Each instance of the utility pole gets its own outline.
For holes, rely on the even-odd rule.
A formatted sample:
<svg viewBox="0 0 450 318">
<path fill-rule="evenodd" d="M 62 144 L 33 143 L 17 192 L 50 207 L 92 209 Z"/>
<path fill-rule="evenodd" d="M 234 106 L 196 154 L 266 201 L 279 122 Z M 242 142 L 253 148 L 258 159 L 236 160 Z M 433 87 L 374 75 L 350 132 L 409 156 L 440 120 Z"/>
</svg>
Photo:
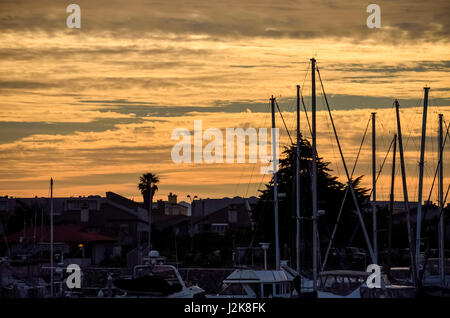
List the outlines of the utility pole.
<svg viewBox="0 0 450 318">
<path fill-rule="evenodd" d="M 414 252 L 413 234 L 411 230 L 410 213 L 410 209 L 409 205 L 406 178 L 406 172 L 404 160 L 403 148 L 401 128 L 399 109 L 399 104 L 397 99 L 394 103 L 395 104 L 397 124 L 398 134 L 398 142 L 400 157 L 400 161 L 402 177 L 403 191 L 404 203 L 406 212 L 407 228 L 408 240 L 410 253 L 411 269 L 413 282 L 416 288 L 416 291 L 418 291 L 417 273 Z"/>
<path fill-rule="evenodd" d="M 300 276 L 301 265 L 300 258 L 300 197 L 300 85 L 297 85 L 297 130 L 296 153 L 296 267 L 297 272 Z"/>
<path fill-rule="evenodd" d="M 393 156 L 391 178 L 390 202 L 389 211 L 388 235 L 388 249 L 387 268 L 387 272 L 389 276 L 390 274 L 391 263 L 392 241 L 392 223 L 394 199 L 395 174 L 396 158 L 397 136 L 397 134 L 394 134 Z"/>
<path fill-rule="evenodd" d="M 318 231 L 317 224 L 317 163 L 316 130 L 316 83 L 315 79 L 316 65 L 316 61 L 313 57 L 311 60 L 311 72 L 312 84 L 312 96 L 311 94 L 312 102 L 312 173 L 312 197 L 313 219 L 313 254 L 312 258 L 313 268 L 313 290 L 316 291 L 317 287 L 317 253 L 318 255 L 317 234 Z"/>
<path fill-rule="evenodd" d="M 416 244 L 416 263 L 418 266 L 417 271 L 419 267 L 420 257 L 421 231 L 422 211 L 422 197 L 423 185 L 424 163 L 425 152 L 426 132 L 427 111 L 428 105 L 428 99 L 429 87 L 424 87 L 424 93 L 423 116 L 422 126 L 421 145 L 420 153 L 419 172 L 418 199 L 417 216 Z"/>
<path fill-rule="evenodd" d="M 53 291 L 54 277 L 53 272 L 54 274 L 54 267 L 53 269 L 54 263 L 54 237 L 53 216 L 53 178 L 51 178 L 50 183 L 50 294 L 52 298 L 53 296 Z"/>
<path fill-rule="evenodd" d="M 277 145 L 275 127 L 275 98 L 272 96 L 270 100 L 271 101 L 272 121 L 272 144 L 273 166 L 274 193 L 274 206 L 275 228 L 275 239 L 276 261 L 276 270 L 280 270 L 280 260 L 279 239 L 278 216 L 278 201 L 277 178 L 277 167 L 278 169 L 277 150 L 276 152 Z"/>
<path fill-rule="evenodd" d="M 439 113 L 439 136 L 438 140 L 439 144 L 438 150 L 439 148 L 439 201 L 440 211 L 444 211 L 443 210 L 444 206 L 443 179 L 443 115 Z M 444 239 L 445 235 L 444 230 L 444 215 L 442 212 L 440 213 L 439 226 L 439 262 L 440 276 L 441 286 L 444 287 L 445 285 L 445 266 Z"/>
<path fill-rule="evenodd" d="M 148 190 L 149 196 L 148 200 L 149 204 L 148 211 L 148 224 L 149 222 L 148 231 L 148 243 L 149 253 L 151 250 L 151 233 L 152 215 L 152 200 L 153 192 L 152 185 L 153 184 L 149 183 Z"/>
<path fill-rule="evenodd" d="M 373 246 L 375 262 L 378 264 L 378 259 L 377 236 L 377 222 L 376 191 L 376 127 L 375 122 L 376 118 L 376 114 L 374 111 L 372 114 L 372 187 L 373 185 L 372 192 L 372 200 L 373 211 L 372 215 L 373 219 Z"/>
</svg>

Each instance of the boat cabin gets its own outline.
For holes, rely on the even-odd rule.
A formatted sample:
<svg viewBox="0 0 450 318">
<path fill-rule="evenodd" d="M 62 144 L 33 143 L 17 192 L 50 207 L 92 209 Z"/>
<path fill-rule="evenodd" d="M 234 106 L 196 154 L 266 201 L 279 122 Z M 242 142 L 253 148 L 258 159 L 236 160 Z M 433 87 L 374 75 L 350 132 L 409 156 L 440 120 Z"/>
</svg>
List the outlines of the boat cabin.
<svg viewBox="0 0 450 318">
<path fill-rule="evenodd" d="M 294 290 L 293 283 L 294 277 L 286 271 L 280 270 L 260 270 L 238 269 L 233 272 L 223 281 L 224 287 L 222 291 L 217 295 L 218 297 L 241 298 L 269 298 L 273 297 L 284 298 L 291 298 Z"/>
<path fill-rule="evenodd" d="M 361 271 L 341 270 L 335 271 L 324 271 L 319 274 L 318 285 L 318 291 L 322 292 L 329 293 L 341 296 L 347 296 L 353 292 L 365 283 L 370 273 Z"/>
</svg>

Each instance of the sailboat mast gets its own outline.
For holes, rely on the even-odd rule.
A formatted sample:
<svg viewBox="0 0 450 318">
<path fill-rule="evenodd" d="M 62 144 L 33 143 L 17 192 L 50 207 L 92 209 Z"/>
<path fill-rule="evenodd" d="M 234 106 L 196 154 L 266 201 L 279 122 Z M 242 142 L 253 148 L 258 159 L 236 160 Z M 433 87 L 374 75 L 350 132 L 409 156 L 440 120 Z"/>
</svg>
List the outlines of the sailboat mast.
<svg viewBox="0 0 450 318">
<path fill-rule="evenodd" d="M 378 263 L 377 259 L 378 259 L 377 236 L 377 222 L 376 209 L 377 211 L 376 204 L 376 127 L 375 122 L 376 118 L 376 114 L 374 111 L 372 114 L 372 185 L 373 183 L 372 192 L 372 199 L 373 199 L 372 203 L 373 211 L 372 215 L 373 219 L 373 247 L 374 253 L 375 263 Z"/>
<path fill-rule="evenodd" d="M 316 61 L 313 57 L 311 60 L 311 66 L 312 74 L 311 72 L 312 82 L 312 96 L 311 94 L 312 102 L 312 197 L 313 219 L 313 254 L 312 258 L 313 272 L 313 290 L 315 291 L 317 287 L 317 262 L 318 248 L 317 235 L 318 231 L 317 224 L 317 166 L 316 131 L 316 87 L 315 83 Z"/>
<path fill-rule="evenodd" d="M 280 270 L 280 260 L 279 239 L 278 216 L 278 200 L 277 177 L 277 171 L 278 165 L 276 147 L 277 149 L 277 143 L 275 139 L 276 134 L 275 129 L 275 98 L 272 96 L 270 100 L 271 101 L 272 121 L 272 145 L 273 165 L 273 169 L 274 191 L 274 206 L 275 228 L 275 239 L 276 261 L 276 270 Z"/>
<path fill-rule="evenodd" d="M 420 254 L 421 232 L 422 210 L 422 199 L 423 185 L 424 163 L 425 150 L 426 132 L 427 111 L 428 105 L 428 99 L 429 87 L 424 87 L 424 93 L 423 116 L 422 128 L 421 143 L 420 155 L 419 170 L 419 177 L 418 194 L 417 219 L 416 242 L 416 251 L 415 249 L 416 257 L 416 264 L 419 264 L 420 259 L 419 258 Z"/>
<path fill-rule="evenodd" d="M 390 202 L 389 210 L 388 237 L 388 251 L 387 266 L 387 270 L 388 276 L 390 273 L 391 264 L 392 244 L 392 222 L 394 203 L 395 178 L 396 158 L 397 138 L 397 134 L 394 134 L 393 147 L 392 169 L 391 176 Z"/>
<path fill-rule="evenodd" d="M 53 271 L 54 263 L 54 238 L 53 217 L 53 178 L 51 178 L 50 183 L 50 293 L 51 297 L 53 297 L 53 293 L 54 275 L 53 276 L 54 269 Z"/>
<path fill-rule="evenodd" d="M 409 246 L 410 258 L 412 270 L 411 269 L 413 282 L 417 288 L 417 275 L 415 258 L 414 253 L 413 234 L 411 230 L 410 215 L 410 211 L 409 204 L 407 187 L 406 178 L 406 170 L 404 161 L 403 146 L 401 128 L 399 109 L 399 104 L 397 99 L 394 103 L 395 104 L 397 124 L 398 134 L 398 142 L 400 157 L 400 161 L 402 177 L 403 193 L 404 203 L 406 212 L 407 230 L 408 240 Z"/>
<path fill-rule="evenodd" d="M 443 115 L 439 113 L 439 136 L 438 140 L 439 144 L 438 150 L 439 148 L 439 201 L 440 211 L 443 211 L 444 205 L 443 180 Z M 440 212 L 439 227 L 439 262 L 440 276 L 441 286 L 445 286 L 445 264 L 444 241 L 444 214 Z"/>
<path fill-rule="evenodd" d="M 296 269 L 298 274 L 300 275 L 300 270 L 301 266 L 300 259 L 300 85 L 297 85 L 297 129 L 296 152 Z"/>
</svg>

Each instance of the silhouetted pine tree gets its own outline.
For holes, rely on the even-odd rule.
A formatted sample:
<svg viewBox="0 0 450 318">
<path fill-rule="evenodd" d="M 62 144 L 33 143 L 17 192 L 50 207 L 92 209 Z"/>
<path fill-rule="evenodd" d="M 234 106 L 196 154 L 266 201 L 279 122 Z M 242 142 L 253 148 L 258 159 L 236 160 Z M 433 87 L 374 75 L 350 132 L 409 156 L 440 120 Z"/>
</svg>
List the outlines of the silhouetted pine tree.
<svg viewBox="0 0 450 318">
<path fill-rule="evenodd" d="M 278 181 L 278 193 L 285 193 L 287 197 L 279 198 L 279 230 L 281 258 L 295 261 L 296 209 L 295 182 L 296 144 L 284 149 L 281 156 L 279 168 L 277 175 Z M 317 161 L 318 175 L 318 210 L 325 210 L 325 215 L 319 217 L 318 223 L 321 253 L 323 258 L 344 196 L 346 185 L 338 181 L 338 177 L 330 175 L 329 163 L 319 157 Z M 300 144 L 300 173 L 301 193 L 300 197 L 301 207 L 301 248 L 303 260 L 309 262 L 312 246 L 312 202 L 311 179 L 312 147 L 308 140 L 302 137 Z M 252 217 L 255 224 L 255 230 L 252 242 L 254 246 L 258 246 L 258 242 L 271 242 L 271 247 L 268 254 L 274 256 L 274 220 L 273 197 L 273 177 L 261 192 L 259 202 L 252 211 Z M 350 191 L 346 199 L 343 211 L 333 246 L 338 247 L 344 247 L 348 245 L 356 226 L 359 221 Z M 353 185 L 361 209 L 368 199 L 368 190 L 359 186 L 362 176 L 353 179 Z M 352 242 L 352 246 L 366 247 L 361 228 L 359 228 Z M 370 223 L 365 223 L 370 234 Z M 368 222 L 370 217 L 365 217 Z"/>
</svg>

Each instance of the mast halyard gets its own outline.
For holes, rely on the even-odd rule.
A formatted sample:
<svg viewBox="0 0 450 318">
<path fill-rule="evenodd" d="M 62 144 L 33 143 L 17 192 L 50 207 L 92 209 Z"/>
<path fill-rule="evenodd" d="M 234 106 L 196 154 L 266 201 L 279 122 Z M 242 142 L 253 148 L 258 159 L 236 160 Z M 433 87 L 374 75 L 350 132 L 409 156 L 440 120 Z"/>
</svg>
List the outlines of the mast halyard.
<svg viewBox="0 0 450 318">
<path fill-rule="evenodd" d="M 425 152 L 426 136 L 426 123 L 427 119 L 428 99 L 429 87 L 424 87 L 424 93 L 423 116 L 422 126 L 421 145 L 420 153 L 419 172 L 418 199 L 417 204 L 417 218 L 416 241 L 416 247 L 415 251 L 416 255 L 416 264 L 419 265 L 420 259 L 421 232 L 422 210 L 422 197 L 423 185 L 424 163 Z M 419 266 L 415 269 L 418 270 Z"/>
<path fill-rule="evenodd" d="M 443 179 L 443 115 L 439 113 L 439 135 L 438 139 L 439 145 L 438 150 L 439 148 L 439 203 L 440 211 L 443 211 L 444 207 Z M 445 233 L 444 214 L 440 212 L 439 225 L 439 231 L 438 229 L 439 237 L 439 264 L 440 282 L 442 287 L 446 286 L 445 285 L 445 252 L 444 247 Z"/>
<path fill-rule="evenodd" d="M 280 254 L 279 245 L 278 210 L 278 205 L 277 172 L 278 164 L 276 148 L 277 148 L 277 142 L 275 136 L 276 136 L 275 127 L 275 98 L 272 96 L 270 100 L 271 101 L 272 121 L 272 145 L 273 165 L 273 169 L 274 191 L 274 207 L 275 229 L 275 239 L 276 261 L 276 270 L 280 270 Z"/>
<path fill-rule="evenodd" d="M 391 174 L 391 181 L 390 198 L 389 209 L 388 232 L 388 246 L 387 269 L 387 274 L 390 275 L 392 254 L 392 222 L 394 205 L 395 189 L 395 180 L 396 158 L 397 138 L 397 134 L 394 134 L 393 147 L 392 167 Z"/>
<path fill-rule="evenodd" d="M 296 269 L 298 274 L 300 275 L 301 266 L 300 257 L 300 85 L 297 85 L 297 129 L 296 152 L 296 210 Z"/>
<path fill-rule="evenodd" d="M 51 178 L 50 183 L 50 296 L 53 297 L 54 272 L 54 237 L 53 216 L 53 178 Z"/>
<path fill-rule="evenodd" d="M 323 95 L 326 105 L 335 137 L 345 172 L 348 182 L 348 187 L 351 193 L 359 220 L 363 231 L 363 233 L 372 262 L 376 264 L 373 250 L 364 222 L 362 214 L 360 210 L 358 201 L 355 192 L 353 188 L 352 180 L 348 170 L 342 150 L 339 139 L 331 112 L 320 75 L 319 69 L 317 67 L 317 71 L 319 78 L 321 84 Z"/>
<path fill-rule="evenodd" d="M 374 253 L 375 263 L 378 264 L 378 259 L 377 236 L 377 217 L 376 194 L 376 127 L 375 122 L 376 118 L 376 114 L 374 111 L 372 114 L 372 204 L 373 210 L 372 214 L 373 220 L 373 247 Z"/>
<path fill-rule="evenodd" d="M 403 195 L 405 208 L 406 212 L 407 230 L 410 258 L 412 270 L 411 268 L 413 282 L 416 287 L 416 291 L 418 289 L 417 274 L 416 268 L 416 264 L 414 252 L 413 233 L 411 227 L 410 212 L 407 187 L 406 178 L 406 170 L 404 161 L 403 146 L 400 118 L 399 109 L 399 103 L 396 99 L 394 103 L 395 104 L 397 124 L 398 136 L 398 142 L 400 158 L 401 171 L 402 175 Z"/>
<path fill-rule="evenodd" d="M 312 93 L 311 97 L 312 101 L 312 173 L 312 197 L 313 219 L 313 254 L 312 258 L 313 272 L 313 290 L 316 291 L 317 287 L 317 274 L 318 276 L 317 268 L 318 264 L 317 263 L 318 248 L 317 235 L 318 231 L 317 216 L 317 160 L 316 135 L 316 88 L 315 83 L 316 61 L 314 58 L 311 59 Z"/>
</svg>

